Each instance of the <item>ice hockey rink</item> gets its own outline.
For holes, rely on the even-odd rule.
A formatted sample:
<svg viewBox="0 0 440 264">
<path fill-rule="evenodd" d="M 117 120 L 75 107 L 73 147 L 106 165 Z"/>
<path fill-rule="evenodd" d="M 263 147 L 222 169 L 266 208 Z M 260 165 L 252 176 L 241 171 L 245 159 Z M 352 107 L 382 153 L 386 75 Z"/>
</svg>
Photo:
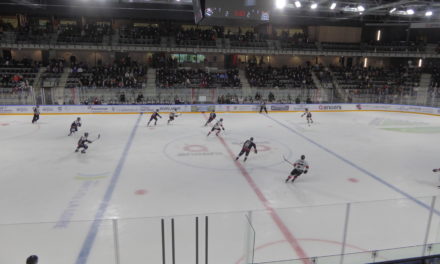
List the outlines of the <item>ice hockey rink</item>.
<svg viewBox="0 0 440 264">
<path fill-rule="evenodd" d="M 166 263 L 172 263 L 171 218 L 174 222 L 176 263 L 195 263 L 195 217 L 199 222 L 199 263 L 205 263 L 206 215 L 209 221 L 209 263 L 236 264 L 245 263 L 251 254 L 255 263 L 340 254 L 345 232 L 346 246 L 344 254 L 371 250 L 404 247 L 440 242 L 440 200 L 435 203 L 435 210 L 429 210 L 434 197 L 439 194 L 439 178 L 431 169 L 440 167 L 439 152 L 440 117 L 416 114 L 377 112 L 313 112 L 314 124 L 309 127 L 299 112 L 259 114 L 218 113 L 224 120 L 225 132 L 219 137 L 206 135 L 210 128 L 203 126 L 206 116 L 200 113 L 180 115 L 170 126 L 166 124 L 168 115 L 164 114 L 156 126 L 147 127 L 149 114 L 81 115 L 83 125 L 75 136 L 67 137 L 68 130 L 76 115 L 42 115 L 36 126 L 31 124 L 31 116 L 0 115 L 0 249 L 0 263 L 23 263 L 27 256 L 37 253 L 42 263 L 118 263 L 162 263 L 161 218 L 165 221 Z M 283 155 L 292 162 L 303 154 L 310 165 L 309 173 L 300 177 L 292 184 L 283 182 L 293 167 L 283 161 Z M 247 162 L 233 160 L 244 141 L 252 136 L 255 140 L 259 154 L 251 153 Z M 100 139 L 91 144 L 86 154 L 74 153 L 79 136 L 87 130 L 92 140 L 101 134 Z M 346 255 L 344 264 L 371 260 L 369 254 Z M 407 251 L 380 254 L 380 260 L 406 256 Z M 426 238 L 427 224 L 432 211 L 432 221 Z M 308 263 L 302 260 L 287 263 Z M 336 263 L 324 260 L 318 263 Z"/>
</svg>

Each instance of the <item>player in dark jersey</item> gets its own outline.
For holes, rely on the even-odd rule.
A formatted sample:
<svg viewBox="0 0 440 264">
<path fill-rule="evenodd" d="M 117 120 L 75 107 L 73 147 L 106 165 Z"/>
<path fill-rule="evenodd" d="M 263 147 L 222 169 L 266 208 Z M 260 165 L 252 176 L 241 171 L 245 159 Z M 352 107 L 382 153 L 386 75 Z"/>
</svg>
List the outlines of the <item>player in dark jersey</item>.
<svg viewBox="0 0 440 264">
<path fill-rule="evenodd" d="M 150 118 L 150 119 L 147 124 L 148 127 L 150 123 L 152 120 L 156 120 L 155 121 L 154 125 L 156 126 L 158 118 L 157 120 L 157 117 L 162 118 L 158 112 L 160 111 L 157 108 L 156 111 L 154 111 Z"/>
<path fill-rule="evenodd" d="M 167 122 L 168 126 L 172 120 L 173 122 L 175 118 L 179 116 L 176 112 L 176 109 L 174 110 L 171 112 L 170 112 L 168 121 Z"/>
<path fill-rule="evenodd" d="M 70 132 L 68 136 L 70 136 L 74 133 L 77 132 L 79 127 L 81 127 L 81 119 L 80 117 L 76 117 L 78 118 L 72 123 L 70 128 Z"/>
<path fill-rule="evenodd" d="M 94 141 L 90 141 L 88 138 L 89 133 L 85 132 L 83 137 L 82 135 L 78 142 L 77 148 L 76 148 L 75 152 L 78 152 L 80 148 L 84 149 L 80 152 L 84 154 L 88 148 L 87 142 L 88 143 L 92 143 Z"/>
<path fill-rule="evenodd" d="M 204 126 L 206 126 L 213 121 L 216 117 L 216 115 L 215 110 L 211 110 L 213 111 L 211 112 L 207 121 Z"/>
<path fill-rule="evenodd" d="M 260 105 L 260 109 L 259 113 L 262 113 L 263 111 L 264 110 L 266 114 L 268 114 L 266 105 L 265 101 L 261 101 Z"/>
<path fill-rule="evenodd" d="M 249 140 L 246 140 L 240 152 L 236 158 L 235 160 L 238 160 L 244 153 L 245 155 L 244 161 L 246 161 L 250 152 L 253 147 L 254 149 L 255 154 L 257 154 L 257 150 L 256 145 L 253 141 L 254 140 L 252 136 Z"/>
<path fill-rule="evenodd" d="M 294 168 L 291 172 L 287 179 L 285 181 L 286 183 L 291 179 L 292 184 L 296 179 L 298 177 L 302 174 L 304 173 L 305 174 L 308 172 L 309 166 L 307 162 L 305 161 L 305 157 L 303 154 L 300 159 L 299 159 L 294 163 L 292 163 L 288 161 L 285 159 L 285 161 L 291 164 Z"/>
<path fill-rule="evenodd" d="M 33 109 L 33 113 L 34 113 L 32 121 L 33 124 L 39 120 L 40 111 L 39 109 L 39 105 L 36 105 Z"/>
<path fill-rule="evenodd" d="M 311 123 L 313 123 L 312 117 L 312 113 L 306 108 L 305 107 L 305 111 L 301 116 L 302 118 L 305 114 L 307 120 L 307 124 L 310 126 Z"/>
<path fill-rule="evenodd" d="M 214 126 L 213 126 L 211 130 L 207 135 L 208 136 L 212 133 L 210 132 L 217 131 L 216 134 L 217 137 L 222 129 L 224 132 L 225 128 L 223 126 L 223 120 L 221 117 L 220 120 L 216 122 Z"/>
</svg>

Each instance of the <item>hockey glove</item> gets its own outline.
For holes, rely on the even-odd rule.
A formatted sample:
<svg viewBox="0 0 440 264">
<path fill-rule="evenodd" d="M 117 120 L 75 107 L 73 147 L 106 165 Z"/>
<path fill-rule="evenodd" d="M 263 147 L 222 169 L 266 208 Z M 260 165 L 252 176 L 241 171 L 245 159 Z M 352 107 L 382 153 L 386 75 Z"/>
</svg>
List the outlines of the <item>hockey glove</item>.
<svg viewBox="0 0 440 264">
<path fill-rule="evenodd" d="M 433 172 L 438 172 L 440 170 L 438 169 L 433 169 Z"/>
<path fill-rule="evenodd" d="M 308 171 L 306 171 L 308 170 L 304 171 L 304 174 L 307 174 Z"/>
</svg>

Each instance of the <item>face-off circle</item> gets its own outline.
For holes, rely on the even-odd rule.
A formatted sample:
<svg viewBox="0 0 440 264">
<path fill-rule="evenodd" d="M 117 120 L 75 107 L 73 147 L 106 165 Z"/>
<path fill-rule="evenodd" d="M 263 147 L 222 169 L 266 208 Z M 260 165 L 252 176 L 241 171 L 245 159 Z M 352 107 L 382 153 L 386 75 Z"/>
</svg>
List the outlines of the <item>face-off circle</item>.
<svg viewBox="0 0 440 264">
<path fill-rule="evenodd" d="M 0 126 L 9 126 L 11 124 L 9 123 L 0 123 Z"/>
<path fill-rule="evenodd" d="M 249 139 L 249 136 L 239 135 L 222 137 L 228 147 L 226 148 L 217 137 L 212 135 L 208 137 L 197 134 L 178 138 L 168 143 L 163 150 L 164 155 L 173 161 L 181 164 L 195 168 L 223 170 L 236 170 L 236 167 L 230 162 L 234 160 L 228 150 L 229 149 L 235 157 L 240 151 L 245 140 Z M 282 155 L 290 157 L 292 153 L 291 149 L 287 147 L 282 143 L 272 139 L 264 138 L 256 138 L 254 142 L 257 146 L 258 153 L 256 155 L 252 149 L 245 167 L 252 168 L 265 168 L 275 166 L 283 163 Z M 244 155 L 241 157 L 239 162 L 243 162 Z"/>
</svg>

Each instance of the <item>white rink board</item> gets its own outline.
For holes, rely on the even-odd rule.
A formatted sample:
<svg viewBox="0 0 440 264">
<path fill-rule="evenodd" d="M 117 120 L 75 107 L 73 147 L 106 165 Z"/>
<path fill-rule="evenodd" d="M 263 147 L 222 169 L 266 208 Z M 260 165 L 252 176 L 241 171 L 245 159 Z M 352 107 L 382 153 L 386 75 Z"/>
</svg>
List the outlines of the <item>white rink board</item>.
<svg viewBox="0 0 440 264">
<path fill-rule="evenodd" d="M 158 109 L 161 112 L 168 112 L 175 110 L 178 112 L 207 112 L 215 109 L 218 112 L 254 112 L 259 111 L 259 104 L 242 104 L 222 105 L 209 104 L 205 105 L 59 105 L 43 105 L 39 107 L 42 114 L 67 114 L 82 113 L 86 114 L 101 113 L 147 113 L 152 112 Z M 271 112 L 304 111 L 305 107 L 312 111 L 394 111 L 431 114 L 440 114 L 440 108 L 425 107 L 421 106 L 402 105 L 380 104 L 267 104 L 267 110 Z M 25 105 L 5 105 L 0 107 L 0 114 L 31 114 L 33 111 L 33 106 Z"/>
</svg>

